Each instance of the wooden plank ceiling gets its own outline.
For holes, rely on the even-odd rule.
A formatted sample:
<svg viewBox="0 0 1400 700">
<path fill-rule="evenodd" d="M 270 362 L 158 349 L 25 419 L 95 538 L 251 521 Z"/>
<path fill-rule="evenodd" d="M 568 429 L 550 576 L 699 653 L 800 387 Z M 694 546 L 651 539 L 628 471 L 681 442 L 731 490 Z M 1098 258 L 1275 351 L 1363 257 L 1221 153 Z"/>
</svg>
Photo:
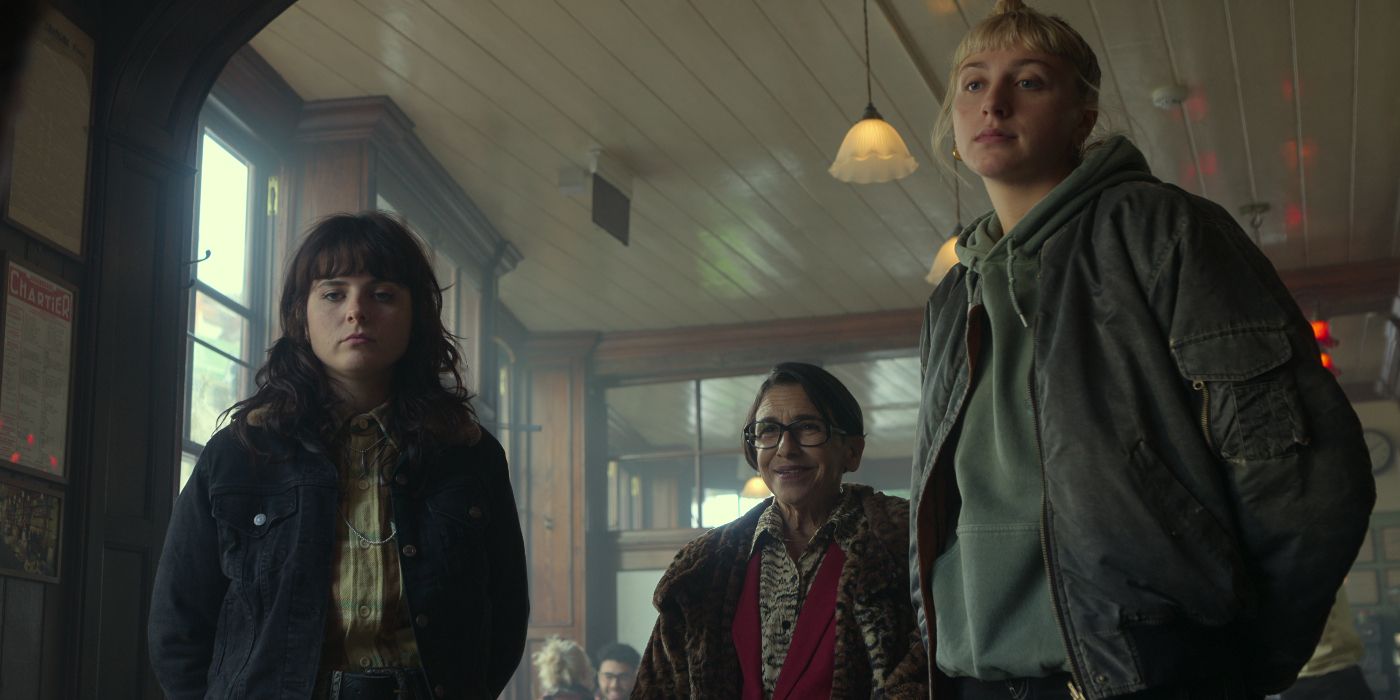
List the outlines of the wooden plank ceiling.
<svg viewBox="0 0 1400 700">
<path fill-rule="evenodd" d="M 991 8 L 992 0 L 876 0 L 870 6 L 875 103 L 909 142 L 921 168 L 896 184 L 853 186 L 837 182 L 825 172 L 843 134 L 864 107 L 860 0 L 302 0 L 251 42 L 306 100 L 387 94 L 416 122 L 418 134 L 501 231 L 521 249 L 525 261 L 502 280 L 502 300 L 533 331 L 650 329 L 909 308 L 921 304 L 929 290 L 922 278 L 935 249 L 955 226 L 953 180 L 931 160 L 929 137 L 955 41 Z M 1400 88 L 1389 75 L 1400 63 L 1400 4 L 1391 0 L 1043 0 L 1036 7 L 1063 15 L 1087 37 L 1103 62 L 1105 120 L 1140 143 L 1157 175 L 1236 211 L 1246 202 L 1269 202 L 1256 240 L 1281 270 L 1386 260 L 1400 254 L 1400 128 Z M 634 172 L 631 243 L 626 248 L 590 223 L 587 201 L 560 193 L 559 170 L 588 165 L 592 148 L 601 148 Z M 1153 88 L 1177 82 L 1189 88 L 1189 100 L 1166 112 L 1150 104 Z M 962 190 L 963 219 L 989 207 L 979 185 Z"/>
</svg>

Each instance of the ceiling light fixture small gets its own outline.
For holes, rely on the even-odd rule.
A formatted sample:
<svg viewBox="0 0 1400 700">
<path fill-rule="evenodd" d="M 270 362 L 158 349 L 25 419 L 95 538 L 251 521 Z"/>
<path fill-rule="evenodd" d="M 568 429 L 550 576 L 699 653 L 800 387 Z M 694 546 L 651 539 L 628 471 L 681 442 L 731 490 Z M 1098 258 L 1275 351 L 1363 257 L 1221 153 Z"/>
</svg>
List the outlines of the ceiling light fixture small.
<svg viewBox="0 0 1400 700">
<path fill-rule="evenodd" d="M 1162 110 L 1169 110 L 1181 106 L 1189 96 L 1189 89 L 1183 85 L 1174 84 L 1160 87 L 1153 90 L 1151 98 L 1153 105 Z"/>
<path fill-rule="evenodd" d="M 867 91 L 867 104 L 863 116 L 847 133 L 829 170 L 831 175 L 841 181 L 860 184 L 885 182 L 905 177 L 915 171 L 918 166 L 905 143 L 893 126 L 884 120 L 872 103 L 868 9 L 868 0 L 862 0 L 865 40 L 865 60 Z"/>
<path fill-rule="evenodd" d="M 955 196 L 955 228 L 945 241 L 938 249 L 930 270 L 925 279 L 929 284 L 937 286 L 951 269 L 959 262 L 956 252 L 956 244 L 963 227 L 961 223 L 960 178 L 956 161 L 953 166 L 953 180 Z"/>
</svg>

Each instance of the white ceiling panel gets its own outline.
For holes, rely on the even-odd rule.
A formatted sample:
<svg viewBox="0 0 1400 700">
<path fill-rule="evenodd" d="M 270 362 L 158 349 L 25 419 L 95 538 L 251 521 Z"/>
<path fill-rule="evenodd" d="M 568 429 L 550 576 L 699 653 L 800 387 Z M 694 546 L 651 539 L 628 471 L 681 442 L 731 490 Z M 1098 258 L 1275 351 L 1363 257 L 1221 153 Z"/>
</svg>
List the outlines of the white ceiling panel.
<svg viewBox="0 0 1400 700">
<path fill-rule="evenodd" d="M 419 136 L 501 232 L 521 250 L 525 260 L 501 281 L 502 301 L 532 330 L 628 330 L 740 322 L 913 307 L 930 292 L 921 277 L 955 221 L 952 175 L 934 162 L 930 133 L 957 40 L 990 10 L 993 0 L 875 0 L 869 6 L 874 103 L 902 134 L 921 166 L 912 176 L 892 184 L 855 186 L 837 182 L 825 172 L 842 138 L 865 104 L 860 0 L 301 0 L 251 42 L 307 100 L 387 94 L 414 120 Z M 1247 202 L 1268 202 L 1257 242 L 1279 268 L 1289 270 L 1400 255 L 1400 129 L 1400 88 L 1390 76 L 1400 64 L 1400 3 L 1387 0 L 1043 0 L 1034 6 L 1066 17 L 1098 52 L 1104 71 L 1103 102 L 1106 123 L 1137 140 L 1158 177 L 1214 199 L 1234 214 Z M 560 169 L 588 167 L 595 147 L 633 172 L 630 246 L 624 246 L 592 225 L 587 201 L 559 191 Z M 1152 89 L 1177 82 L 1188 88 L 1184 106 L 1164 111 L 1151 104 Z M 988 208 L 980 183 L 962 189 L 964 222 Z"/>
</svg>

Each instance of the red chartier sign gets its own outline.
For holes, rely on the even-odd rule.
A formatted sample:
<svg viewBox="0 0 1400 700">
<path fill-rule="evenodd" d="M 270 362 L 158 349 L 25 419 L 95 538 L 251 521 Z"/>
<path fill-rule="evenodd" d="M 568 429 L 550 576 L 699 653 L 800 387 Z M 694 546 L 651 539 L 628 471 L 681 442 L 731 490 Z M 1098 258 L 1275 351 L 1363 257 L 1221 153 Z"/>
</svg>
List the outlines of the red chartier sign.
<svg viewBox="0 0 1400 700">
<path fill-rule="evenodd" d="M 66 322 L 72 322 L 74 294 L 69 291 L 43 278 L 30 273 L 22 268 L 12 265 L 9 270 L 8 293 L 12 298 L 16 298 L 42 311 L 52 315 Z"/>
<path fill-rule="evenodd" d="M 31 470 L 40 475 L 62 480 L 67 478 L 66 447 L 68 425 L 75 293 L 61 283 L 23 266 L 11 262 L 6 272 L 4 320 L 3 366 L 0 370 L 0 459 L 12 466 Z"/>
</svg>

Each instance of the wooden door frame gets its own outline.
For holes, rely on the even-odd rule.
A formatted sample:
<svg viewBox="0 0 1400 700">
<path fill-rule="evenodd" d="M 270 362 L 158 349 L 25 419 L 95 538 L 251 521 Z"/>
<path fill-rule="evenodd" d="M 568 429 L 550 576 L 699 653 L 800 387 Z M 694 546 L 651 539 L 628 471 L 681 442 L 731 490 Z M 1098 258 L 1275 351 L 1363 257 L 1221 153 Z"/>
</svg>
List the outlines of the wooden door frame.
<svg viewBox="0 0 1400 700">
<path fill-rule="evenodd" d="M 294 0 L 228 0 L 218 3 L 185 3 L 162 0 L 96 4 L 96 82 L 87 224 L 90 255 L 83 274 L 74 412 L 75 475 L 68 502 L 77 510 L 69 595 L 63 697 L 161 697 L 146 655 L 145 625 L 151 587 L 173 501 L 178 461 L 187 265 L 184 260 L 192 233 L 193 187 L 199 114 L 212 85 L 231 56 Z"/>
</svg>

